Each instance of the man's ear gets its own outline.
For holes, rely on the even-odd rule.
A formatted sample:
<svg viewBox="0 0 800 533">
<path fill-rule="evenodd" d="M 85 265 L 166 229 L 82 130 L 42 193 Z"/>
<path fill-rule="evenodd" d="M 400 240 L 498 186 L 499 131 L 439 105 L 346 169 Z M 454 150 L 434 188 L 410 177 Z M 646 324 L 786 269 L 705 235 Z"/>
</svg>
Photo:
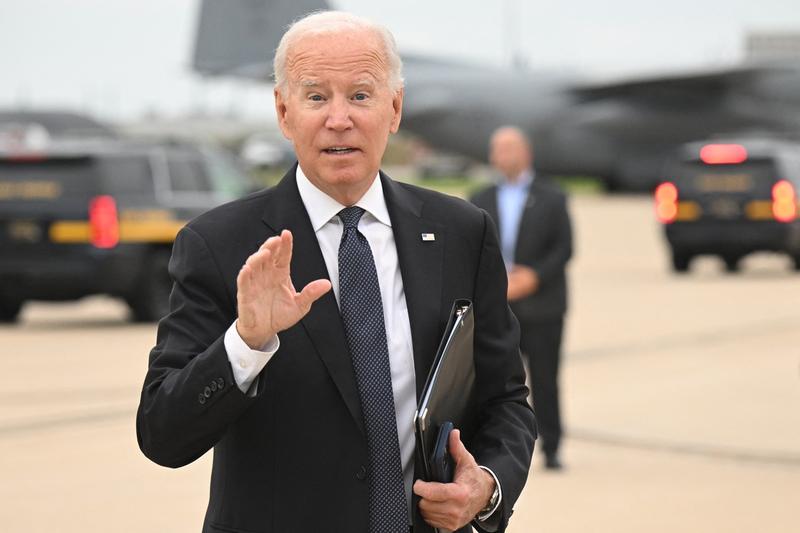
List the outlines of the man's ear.
<svg viewBox="0 0 800 533">
<path fill-rule="evenodd" d="M 398 131 L 401 120 L 402 114 L 402 106 L 404 93 L 404 89 L 402 87 L 396 91 L 392 100 L 393 112 L 393 116 L 390 127 L 390 132 L 395 133 Z"/>
<path fill-rule="evenodd" d="M 287 112 L 287 107 L 285 99 L 281 91 L 276 88 L 274 90 L 275 108 L 279 126 L 285 138 L 292 141 L 291 131 L 288 125 Z"/>
</svg>

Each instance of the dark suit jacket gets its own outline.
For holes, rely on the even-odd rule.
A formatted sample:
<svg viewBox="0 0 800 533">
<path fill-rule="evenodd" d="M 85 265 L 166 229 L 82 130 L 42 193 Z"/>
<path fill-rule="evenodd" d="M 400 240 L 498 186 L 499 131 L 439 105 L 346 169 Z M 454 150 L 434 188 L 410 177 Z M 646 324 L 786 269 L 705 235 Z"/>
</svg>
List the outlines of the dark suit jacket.
<svg viewBox="0 0 800 533">
<path fill-rule="evenodd" d="M 215 209 L 190 222 L 177 236 L 169 268 L 175 282 L 170 301 L 171 313 L 159 323 L 157 343 L 152 350 L 137 417 L 137 435 L 142 452 L 157 463 L 175 468 L 187 464 L 214 448 L 210 498 L 203 531 L 250 532 L 367 533 L 368 496 L 365 470 L 367 451 L 361 407 L 338 308 L 332 291 L 323 296 L 297 325 L 279 334 L 281 346 L 260 376 L 255 398 L 242 393 L 235 383 L 223 343 L 224 333 L 236 318 L 236 276 L 241 266 L 265 239 L 287 228 L 293 232 L 295 245 L 290 269 L 295 288 L 328 275 L 317 240 L 299 195 L 293 168 L 277 186 Z M 455 298 L 471 298 L 476 309 L 475 352 L 478 395 L 473 419 L 463 429 L 465 443 L 480 464 L 490 467 L 501 481 L 504 499 L 498 515 L 503 529 L 526 480 L 536 433 L 518 353 L 518 325 L 505 301 L 506 280 L 494 226 L 486 214 L 460 200 L 395 182 L 382 174 L 384 192 L 394 232 L 410 320 L 418 396 Z M 415 531 L 432 531 L 415 512 Z M 422 241 L 421 233 L 435 233 L 435 241 Z"/>
<path fill-rule="evenodd" d="M 564 194 L 542 176 L 537 176 L 531 185 L 520 223 L 515 251 L 515 263 L 529 266 L 537 272 L 540 282 L 539 289 L 532 295 L 512 303 L 512 309 L 522 323 L 560 319 L 567 311 L 567 288 L 565 267 L 572 254 L 571 225 Z M 471 200 L 474 204 L 488 212 L 492 219 L 499 225 L 497 193 L 497 186 L 491 186 L 476 194 Z"/>
</svg>

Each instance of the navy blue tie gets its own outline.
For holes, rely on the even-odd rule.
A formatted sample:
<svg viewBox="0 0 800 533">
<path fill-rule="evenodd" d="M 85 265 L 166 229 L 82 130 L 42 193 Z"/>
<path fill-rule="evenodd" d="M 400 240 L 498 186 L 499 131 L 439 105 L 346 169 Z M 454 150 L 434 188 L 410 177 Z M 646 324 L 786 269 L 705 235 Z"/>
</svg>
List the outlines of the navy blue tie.
<svg viewBox="0 0 800 533">
<path fill-rule="evenodd" d="M 358 223 L 365 210 L 358 207 L 348 207 L 339 212 L 344 228 L 338 254 L 340 308 L 360 397 L 367 438 L 369 498 L 369 533 L 407 533 L 409 526 L 397 428 L 388 349 L 381 295 L 374 259 L 367 239 L 358 230 Z"/>
</svg>

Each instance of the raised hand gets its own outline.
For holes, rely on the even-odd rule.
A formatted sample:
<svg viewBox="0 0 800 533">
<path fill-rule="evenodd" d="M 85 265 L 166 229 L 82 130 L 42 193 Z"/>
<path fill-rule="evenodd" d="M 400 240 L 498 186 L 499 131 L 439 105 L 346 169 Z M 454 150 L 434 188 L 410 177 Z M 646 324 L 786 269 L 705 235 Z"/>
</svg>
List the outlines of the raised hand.
<svg viewBox="0 0 800 533">
<path fill-rule="evenodd" d="M 260 349 L 276 334 L 294 325 L 308 313 L 313 302 L 330 290 L 332 284 L 326 279 L 319 279 L 311 282 L 298 293 L 293 286 L 290 276 L 290 263 L 293 245 L 293 238 L 290 231 L 284 229 L 280 235 L 271 237 L 264 242 L 257 252 L 248 257 L 237 277 L 238 322 L 237 331 L 244 342 L 252 349 Z"/>
</svg>

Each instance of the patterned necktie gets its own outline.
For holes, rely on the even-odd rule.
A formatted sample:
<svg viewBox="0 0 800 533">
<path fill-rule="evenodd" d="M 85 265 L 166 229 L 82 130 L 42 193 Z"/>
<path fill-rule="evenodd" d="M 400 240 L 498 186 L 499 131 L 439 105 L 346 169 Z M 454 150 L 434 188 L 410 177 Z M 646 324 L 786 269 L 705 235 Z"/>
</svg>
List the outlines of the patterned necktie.
<svg viewBox="0 0 800 533">
<path fill-rule="evenodd" d="M 374 259 L 367 239 L 358 230 L 358 223 L 365 210 L 358 207 L 348 207 L 339 212 L 344 228 L 338 254 L 340 301 L 340 308 L 360 397 L 367 438 L 369 498 L 369 533 L 407 533 L 409 526 L 397 428 L 388 349 L 381 296 Z"/>
</svg>

